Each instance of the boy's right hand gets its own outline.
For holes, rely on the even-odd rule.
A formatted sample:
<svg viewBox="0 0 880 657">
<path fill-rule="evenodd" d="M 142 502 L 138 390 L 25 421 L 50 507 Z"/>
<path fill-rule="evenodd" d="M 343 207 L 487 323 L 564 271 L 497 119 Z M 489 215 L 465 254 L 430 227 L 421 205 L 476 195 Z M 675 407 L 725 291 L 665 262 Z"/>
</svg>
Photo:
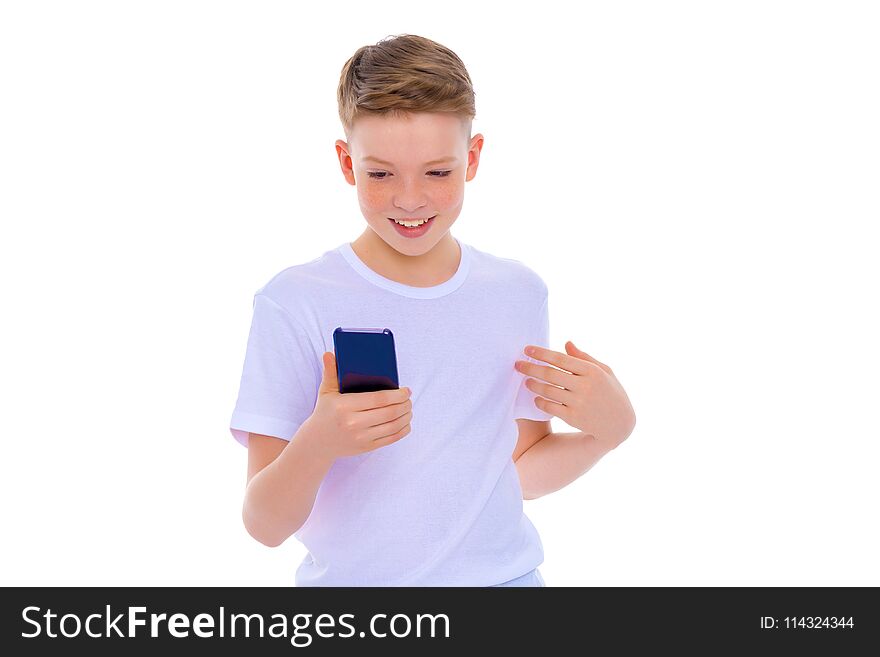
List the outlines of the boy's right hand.
<svg viewBox="0 0 880 657">
<path fill-rule="evenodd" d="M 404 388 L 356 393 L 340 393 L 336 370 L 336 360 L 333 352 L 323 352 L 323 373 L 315 408 L 303 425 L 314 448 L 331 459 L 365 453 L 395 442 L 406 436 L 411 431 L 412 405 L 409 388 Z"/>
</svg>

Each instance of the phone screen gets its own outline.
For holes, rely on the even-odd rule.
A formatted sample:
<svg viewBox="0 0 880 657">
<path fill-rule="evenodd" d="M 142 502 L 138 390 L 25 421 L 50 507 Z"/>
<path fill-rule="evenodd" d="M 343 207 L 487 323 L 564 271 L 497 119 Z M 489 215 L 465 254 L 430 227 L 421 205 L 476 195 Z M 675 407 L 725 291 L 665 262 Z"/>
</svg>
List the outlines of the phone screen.
<svg viewBox="0 0 880 657">
<path fill-rule="evenodd" d="M 399 388 L 396 355 L 393 333 L 388 328 L 347 328 L 339 327 L 334 330 L 333 337 L 340 393 L 365 392 Z"/>
</svg>

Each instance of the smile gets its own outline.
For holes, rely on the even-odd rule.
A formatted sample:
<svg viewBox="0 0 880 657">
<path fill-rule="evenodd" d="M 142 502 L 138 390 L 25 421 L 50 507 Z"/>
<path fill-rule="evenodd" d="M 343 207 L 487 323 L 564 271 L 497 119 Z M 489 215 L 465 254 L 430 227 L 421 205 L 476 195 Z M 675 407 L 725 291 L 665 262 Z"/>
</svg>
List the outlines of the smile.
<svg viewBox="0 0 880 657">
<path fill-rule="evenodd" d="M 421 225 L 434 218 L 435 217 L 431 217 L 427 219 L 413 220 L 400 220 L 392 218 L 388 218 L 396 223 L 408 227 L 416 227 Z"/>
</svg>

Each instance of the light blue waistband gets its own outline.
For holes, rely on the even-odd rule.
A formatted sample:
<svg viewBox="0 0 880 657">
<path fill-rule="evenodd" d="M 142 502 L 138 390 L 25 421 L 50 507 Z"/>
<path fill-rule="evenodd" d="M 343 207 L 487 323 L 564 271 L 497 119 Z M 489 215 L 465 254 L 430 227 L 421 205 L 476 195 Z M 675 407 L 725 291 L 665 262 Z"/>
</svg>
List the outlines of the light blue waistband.
<svg viewBox="0 0 880 657">
<path fill-rule="evenodd" d="M 528 573 L 503 583 L 490 586 L 517 587 L 547 587 L 538 569 L 537 568 Z"/>
</svg>

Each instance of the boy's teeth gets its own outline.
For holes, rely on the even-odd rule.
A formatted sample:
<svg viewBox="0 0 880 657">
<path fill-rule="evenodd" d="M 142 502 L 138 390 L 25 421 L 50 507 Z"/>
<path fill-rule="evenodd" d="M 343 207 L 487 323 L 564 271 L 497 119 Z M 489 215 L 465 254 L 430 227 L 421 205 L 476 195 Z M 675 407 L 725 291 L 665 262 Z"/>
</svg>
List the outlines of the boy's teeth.
<svg viewBox="0 0 880 657">
<path fill-rule="evenodd" d="M 427 222 L 428 219 L 419 221 L 412 222 L 395 220 L 395 222 L 406 227 L 415 227 Z"/>
</svg>

